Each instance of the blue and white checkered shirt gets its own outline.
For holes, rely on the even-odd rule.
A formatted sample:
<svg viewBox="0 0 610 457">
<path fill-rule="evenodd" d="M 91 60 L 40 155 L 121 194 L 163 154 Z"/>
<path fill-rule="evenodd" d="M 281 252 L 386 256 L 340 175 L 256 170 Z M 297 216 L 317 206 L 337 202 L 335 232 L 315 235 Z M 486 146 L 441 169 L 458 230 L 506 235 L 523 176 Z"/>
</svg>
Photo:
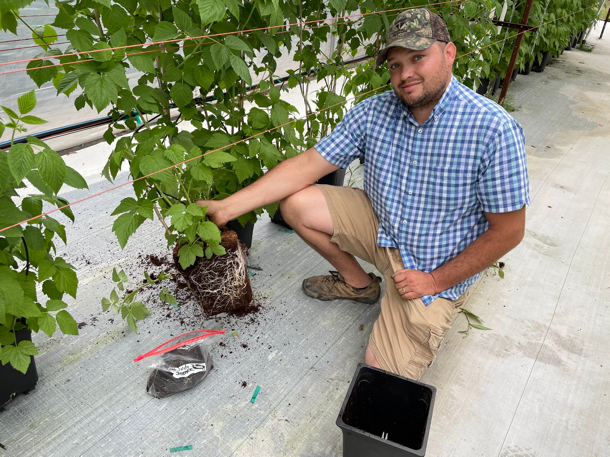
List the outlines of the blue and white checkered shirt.
<svg viewBox="0 0 610 457">
<path fill-rule="evenodd" d="M 364 188 L 379 219 L 378 246 L 399 248 L 405 268 L 431 272 L 455 257 L 487 230 L 489 225 L 483 212 L 502 213 L 517 210 L 530 203 L 523 130 L 518 122 L 496 103 L 476 94 L 453 78 L 426 123 L 419 125 L 411 113 L 391 91 L 366 99 L 351 109 L 330 135 L 321 140 L 315 148 L 327 161 L 346 169 L 352 161 L 361 156 L 365 156 Z M 421 297 L 426 306 L 439 296 L 455 300 L 475 282 L 480 273 L 437 295 Z"/>
</svg>

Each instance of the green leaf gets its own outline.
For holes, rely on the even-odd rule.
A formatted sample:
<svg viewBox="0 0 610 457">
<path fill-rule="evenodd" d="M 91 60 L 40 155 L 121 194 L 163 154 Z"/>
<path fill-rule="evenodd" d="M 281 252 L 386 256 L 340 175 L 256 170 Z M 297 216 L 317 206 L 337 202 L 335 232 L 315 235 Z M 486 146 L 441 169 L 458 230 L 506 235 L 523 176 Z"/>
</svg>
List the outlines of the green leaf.
<svg viewBox="0 0 610 457">
<path fill-rule="evenodd" d="M 52 80 L 56 76 L 58 72 L 57 68 L 52 61 L 48 60 L 37 60 L 35 61 L 30 61 L 27 66 L 28 72 L 29 77 L 33 80 L 38 87 L 40 87 L 45 83 Z"/>
<path fill-rule="evenodd" d="M 221 236 L 220 235 L 220 231 L 214 223 L 210 221 L 205 221 L 200 223 L 197 227 L 197 235 L 202 239 L 207 242 L 214 240 L 220 241 Z"/>
<path fill-rule="evenodd" d="M 44 183 L 48 186 L 56 193 L 58 193 L 65 180 L 67 169 L 65 163 L 58 153 L 49 149 L 44 149 L 37 154 L 36 157 L 37 164 L 40 175 Z"/>
<path fill-rule="evenodd" d="M 213 168 L 218 168 L 222 167 L 224 163 L 237 161 L 235 157 L 228 153 L 221 151 L 216 151 L 212 153 L 205 156 L 203 160 L 205 164 Z"/>
<path fill-rule="evenodd" d="M 172 144 L 168 149 L 164 151 L 164 155 L 168 160 L 174 164 L 182 163 L 185 159 L 186 150 L 183 146 L 176 144 Z"/>
<path fill-rule="evenodd" d="M 260 39 L 260 40 L 272 55 L 274 55 L 277 53 L 278 49 L 277 43 L 275 41 L 271 36 L 265 33 L 258 31 L 259 32 L 255 32 L 255 36 Z"/>
<path fill-rule="evenodd" d="M 158 23 L 155 27 L 155 32 L 153 37 L 153 41 L 156 42 L 171 40 L 177 37 L 179 33 L 177 29 L 172 23 L 163 21 Z"/>
<path fill-rule="evenodd" d="M 65 184 L 71 187 L 78 189 L 88 189 L 88 186 L 85 180 L 77 171 L 70 167 L 66 166 Z"/>
<path fill-rule="evenodd" d="M 119 205 L 110 215 L 115 215 L 127 212 L 132 212 L 136 211 L 138 207 L 138 203 L 133 197 L 128 197 L 123 199 Z"/>
<path fill-rule="evenodd" d="M 102 306 L 102 310 L 105 311 L 109 308 L 112 303 L 111 301 L 104 297 L 101 302 Z"/>
<path fill-rule="evenodd" d="M 173 215 L 171 221 L 171 225 L 175 228 L 180 232 L 184 232 L 187 228 L 191 226 L 193 222 L 193 218 L 191 214 L 185 213 L 181 213 L 179 214 Z"/>
<path fill-rule="evenodd" d="M 233 163 L 232 167 L 240 183 L 253 176 L 255 172 L 255 168 L 253 164 L 247 159 L 243 157 L 239 157 L 236 162 Z"/>
<path fill-rule="evenodd" d="M 100 34 L 99 30 L 96 24 L 92 20 L 82 16 L 75 19 L 75 25 L 80 29 L 90 34 L 95 36 L 99 36 Z"/>
<path fill-rule="evenodd" d="M 200 66 L 196 67 L 194 71 L 194 76 L 197 83 L 207 91 L 209 90 L 212 85 L 214 81 L 214 74 L 204 66 L 200 65 Z"/>
<path fill-rule="evenodd" d="M 201 25 L 202 27 L 213 22 L 217 22 L 224 18 L 226 10 L 224 3 L 220 0 L 196 0 L 199 10 L 200 16 L 202 21 Z"/>
<path fill-rule="evenodd" d="M 97 52 L 90 53 L 90 57 L 97 62 L 106 62 L 112 59 L 112 50 L 105 50 L 110 48 L 110 45 L 104 42 L 98 42 L 93 46 L 91 50 L 101 50 Z"/>
<path fill-rule="evenodd" d="M 27 226 L 24 231 L 24 237 L 26 241 L 29 250 L 36 250 L 40 251 L 44 250 L 44 239 L 40 229 L 34 226 Z"/>
<path fill-rule="evenodd" d="M 56 316 L 57 323 L 61 331 L 65 334 L 74 335 L 78 335 L 78 327 L 76 322 L 72 316 L 71 316 L 67 311 L 63 310 L 58 312 Z"/>
<path fill-rule="evenodd" d="M 114 222 L 112 230 L 116 235 L 120 245 L 123 250 L 130 236 L 134 234 L 137 229 L 145 220 L 142 216 L 135 214 L 130 213 L 126 213 L 118 217 Z"/>
<path fill-rule="evenodd" d="M 185 106 L 191 102 L 193 98 L 192 88 L 188 85 L 183 83 L 175 83 L 170 90 L 170 94 L 177 106 L 181 108 Z"/>
<path fill-rule="evenodd" d="M 197 257 L 203 257 L 204 254 L 202 246 L 198 244 L 188 245 L 190 244 L 186 244 L 178 251 L 179 258 L 179 262 L 182 268 L 185 269 L 194 264 Z"/>
<path fill-rule="evenodd" d="M 288 112 L 286 108 L 280 103 L 276 103 L 271 110 L 271 120 L 274 126 L 279 126 L 288 122 Z"/>
<path fill-rule="evenodd" d="M 347 3 L 347 0 L 330 0 L 330 5 L 334 7 L 337 13 L 341 13 L 345 7 Z"/>
<path fill-rule="evenodd" d="M 57 87 L 57 94 L 64 93 L 69 89 L 76 84 L 80 75 L 76 72 L 70 72 L 65 75 L 59 83 Z"/>
<path fill-rule="evenodd" d="M 64 309 L 68 306 L 64 301 L 55 299 L 47 300 L 46 307 L 48 311 L 58 311 L 62 309 Z"/>
<path fill-rule="evenodd" d="M 254 107 L 249 110 L 248 116 L 248 122 L 253 128 L 258 130 L 266 128 L 269 123 L 269 118 L 268 114 L 264 111 L 260 109 Z"/>
<path fill-rule="evenodd" d="M 95 2 L 99 4 L 108 7 L 106 8 L 111 8 L 111 1 L 109 0 L 92 0 Z"/>
<path fill-rule="evenodd" d="M 127 57 L 132 66 L 138 70 L 144 73 L 150 73 L 155 74 L 156 70 L 154 64 L 154 60 L 151 56 L 147 54 L 133 55 L 128 54 Z"/>
<path fill-rule="evenodd" d="M 224 0 L 224 4 L 237 20 L 239 20 L 240 16 L 240 3 L 236 0 Z"/>
<path fill-rule="evenodd" d="M 143 217 L 153 220 L 154 219 L 153 212 L 153 202 L 149 200 L 140 200 L 138 210 L 138 214 L 139 214 Z"/>
<path fill-rule="evenodd" d="M 204 215 L 200 206 L 196 203 L 192 203 L 187 206 L 186 212 L 196 217 L 203 217 Z"/>
<path fill-rule="evenodd" d="M 214 245 L 216 246 L 211 246 L 212 252 L 218 256 L 221 256 L 226 254 L 226 250 L 223 246 L 219 245 Z"/>
<path fill-rule="evenodd" d="M 189 169 L 192 176 L 197 180 L 206 182 L 208 184 L 213 184 L 213 172 L 212 168 L 202 164 L 198 164 L 196 165 L 192 165 Z"/>
<path fill-rule="evenodd" d="M 245 62 L 239 57 L 232 54 L 228 57 L 230 58 L 231 65 L 236 74 L 249 85 L 253 84 L 252 83 L 252 79 L 248 68 Z"/>
<path fill-rule="evenodd" d="M 30 145 L 28 144 L 19 143 L 12 146 L 9 151 L 7 157 L 9 168 L 15 179 L 18 183 L 24 179 L 35 165 L 36 161 L 34 153 Z"/>
<path fill-rule="evenodd" d="M 78 285 L 78 280 L 75 271 L 69 268 L 58 269 L 58 270 L 53 276 L 53 280 L 55 284 L 59 291 L 67 293 L 73 297 L 76 298 L 77 289 Z"/>
<path fill-rule="evenodd" d="M 227 35 L 223 43 L 231 49 L 239 51 L 244 51 L 247 55 L 252 55 L 252 50 L 248 44 L 244 41 L 238 37 L 233 35 Z"/>
<path fill-rule="evenodd" d="M 84 31 L 72 29 L 66 32 L 66 37 L 70 42 L 74 48 L 81 52 L 91 50 L 93 39 L 90 34 Z"/>
<path fill-rule="evenodd" d="M 129 84 L 126 76 L 125 69 L 122 65 L 115 65 L 110 71 L 105 74 L 107 78 L 114 82 L 118 86 L 125 89 L 129 89 Z"/>
<path fill-rule="evenodd" d="M 54 219 L 48 216 L 42 218 L 43 225 L 48 229 L 57 234 L 62 240 L 65 244 L 67 242 L 65 230 L 64 226 Z"/>
<path fill-rule="evenodd" d="M 136 302 L 131 305 L 131 312 L 134 317 L 139 320 L 146 318 L 144 317 L 150 315 L 150 313 L 145 304 L 141 302 Z"/>
<path fill-rule="evenodd" d="M 492 329 L 478 324 L 470 323 L 470 326 L 480 330 L 492 330 Z"/>
<path fill-rule="evenodd" d="M 3 110 L 11 119 L 16 120 L 19 118 L 19 115 L 11 109 L 7 107 L 3 106 L 2 107 Z"/>
<path fill-rule="evenodd" d="M 46 333 L 50 337 L 52 337 L 55 331 L 57 326 L 55 318 L 51 314 L 47 313 L 43 313 L 38 319 L 38 324 L 41 330 Z"/>
<path fill-rule="evenodd" d="M 34 125 L 38 125 L 42 124 L 47 123 L 47 121 L 35 116 L 29 115 L 25 115 L 27 116 L 23 116 L 20 120 L 25 123 L 27 124 Z"/>
<path fill-rule="evenodd" d="M 176 82 L 182 80 L 183 76 L 183 74 L 181 70 L 177 67 L 169 67 L 169 68 L 165 70 L 165 72 L 162 77 L 163 80 L 169 82 Z"/>
<path fill-rule="evenodd" d="M 17 370 L 25 374 L 29 366 L 31 360 L 30 356 L 39 354 L 34 344 L 30 341 L 26 340 L 27 341 L 21 341 L 16 347 L 11 345 L 3 347 L 2 356 L 3 360 L 7 361 Z"/>
<path fill-rule="evenodd" d="M 53 43 L 58 39 L 56 31 L 48 23 L 47 25 L 41 26 L 35 28 L 32 34 L 33 41 L 37 44 L 45 49 L 48 49 L 49 45 Z"/>
<path fill-rule="evenodd" d="M 191 19 L 188 14 L 179 8 L 173 5 L 172 10 L 174 18 L 174 21 L 179 28 L 185 32 L 193 26 L 193 23 Z"/>
<path fill-rule="evenodd" d="M 210 51 L 214 65 L 216 66 L 216 69 L 221 69 L 224 65 L 228 63 L 231 55 L 232 55 L 228 47 L 222 44 L 216 43 L 210 47 Z"/>
<path fill-rule="evenodd" d="M 32 90 L 18 97 L 18 104 L 19 110 L 22 115 L 31 112 L 35 107 L 37 102 L 35 92 L 33 88 Z"/>
<path fill-rule="evenodd" d="M 146 175 L 152 175 L 149 177 L 171 185 L 175 183 L 175 179 L 171 171 L 165 168 L 171 167 L 172 163 L 167 160 L 163 155 L 163 151 L 159 150 L 152 154 L 145 156 L 141 161 L 139 167 L 141 172 Z"/>
<path fill-rule="evenodd" d="M 110 79 L 98 74 L 90 74 L 85 81 L 85 92 L 88 98 L 92 101 L 98 112 L 98 113 L 112 103 L 116 103 L 118 96 L 118 90 L 114 82 Z"/>
</svg>

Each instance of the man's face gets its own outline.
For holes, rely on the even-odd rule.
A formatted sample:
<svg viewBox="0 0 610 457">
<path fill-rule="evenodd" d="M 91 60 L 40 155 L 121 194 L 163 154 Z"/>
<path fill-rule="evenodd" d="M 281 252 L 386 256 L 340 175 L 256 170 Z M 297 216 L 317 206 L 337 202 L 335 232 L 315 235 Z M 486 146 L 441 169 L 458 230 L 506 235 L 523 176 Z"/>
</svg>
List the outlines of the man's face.
<svg viewBox="0 0 610 457">
<path fill-rule="evenodd" d="M 440 99 L 451 78 L 451 69 L 455 56 L 455 46 L 451 43 L 446 44 L 437 42 L 426 50 L 418 51 L 397 47 L 390 49 L 387 54 L 387 60 L 390 71 L 392 86 L 398 98 L 408 107 L 412 109 L 420 109 L 433 108 Z"/>
</svg>

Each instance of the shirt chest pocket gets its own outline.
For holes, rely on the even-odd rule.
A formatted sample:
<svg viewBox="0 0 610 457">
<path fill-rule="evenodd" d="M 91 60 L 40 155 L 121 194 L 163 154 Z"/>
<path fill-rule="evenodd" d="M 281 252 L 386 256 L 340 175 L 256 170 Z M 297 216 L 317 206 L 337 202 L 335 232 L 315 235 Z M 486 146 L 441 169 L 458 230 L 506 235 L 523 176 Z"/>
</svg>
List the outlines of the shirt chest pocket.
<svg viewBox="0 0 610 457">
<path fill-rule="evenodd" d="M 430 204 L 437 208 L 451 209 L 459 207 L 472 205 L 476 199 L 475 189 L 477 178 L 476 170 L 461 169 L 456 167 L 427 167 L 425 175 L 426 177 L 423 184 L 423 194 L 427 204 Z"/>
</svg>

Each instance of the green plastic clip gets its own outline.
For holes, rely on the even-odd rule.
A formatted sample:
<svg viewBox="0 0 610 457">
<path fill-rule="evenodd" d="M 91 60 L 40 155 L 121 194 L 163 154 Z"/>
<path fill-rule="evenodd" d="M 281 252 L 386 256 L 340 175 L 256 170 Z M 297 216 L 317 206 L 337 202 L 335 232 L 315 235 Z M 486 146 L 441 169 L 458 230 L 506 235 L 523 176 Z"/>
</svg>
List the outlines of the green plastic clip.
<svg viewBox="0 0 610 457">
<path fill-rule="evenodd" d="M 257 386 L 252 397 L 250 402 L 253 403 L 254 403 L 260 391 L 261 387 L 259 386 Z"/>
<path fill-rule="evenodd" d="M 192 444 L 187 446 L 182 446 L 178 447 L 170 448 L 170 453 L 180 452 L 181 451 L 192 450 L 193 448 Z"/>
<path fill-rule="evenodd" d="M 291 234 L 295 233 L 294 230 L 287 229 L 283 229 L 281 228 L 277 230 L 284 233 L 288 233 Z"/>
<path fill-rule="evenodd" d="M 173 306 L 176 310 L 180 310 L 180 307 L 177 305 L 175 304 L 170 305 Z"/>
<path fill-rule="evenodd" d="M 255 274 L 249 269 L 247 270 L 248 272 L 251 276 L 255 276 Z"/>
</svg>

